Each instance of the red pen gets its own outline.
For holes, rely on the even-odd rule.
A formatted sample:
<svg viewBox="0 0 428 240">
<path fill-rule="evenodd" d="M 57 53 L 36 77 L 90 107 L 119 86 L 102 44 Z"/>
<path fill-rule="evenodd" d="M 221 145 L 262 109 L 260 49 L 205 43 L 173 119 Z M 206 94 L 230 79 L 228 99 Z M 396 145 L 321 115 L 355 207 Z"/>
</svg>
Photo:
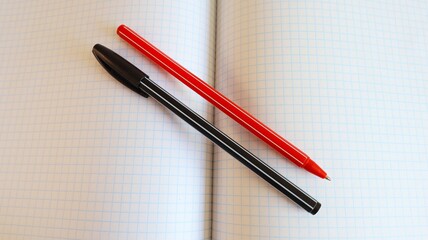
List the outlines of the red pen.
<svg viewBox="0 0 428 240">
<path fill-rule="evenodd" d="M 298 166 L 303 168 L 315 175 L 325 179 L 330 180 L 326 173 L 307 155 L 261 122 L 215 89 L 179 64 L 158 49 L 131 29 L 124 25 L 120 25 L 116 31 L 119 36 L 175 77 L 212 104 L 262 140 Z"/>
</svg>

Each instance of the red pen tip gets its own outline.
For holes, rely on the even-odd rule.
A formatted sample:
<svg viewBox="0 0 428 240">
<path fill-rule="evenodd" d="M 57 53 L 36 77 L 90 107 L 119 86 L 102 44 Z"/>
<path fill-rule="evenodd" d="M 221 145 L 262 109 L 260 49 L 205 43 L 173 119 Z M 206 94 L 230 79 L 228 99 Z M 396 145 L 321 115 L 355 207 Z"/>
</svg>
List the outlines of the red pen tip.
<svg viewBox="0 0 428 240">
<path fill-rule="evenodd" d="M 306 163 L 303 167 L 305 169 L 311 173 L 323 179 L 327 179 L 328 177 L 327 173 L 312 160 L 310 159 L 308 159 Z"/>
</svg>

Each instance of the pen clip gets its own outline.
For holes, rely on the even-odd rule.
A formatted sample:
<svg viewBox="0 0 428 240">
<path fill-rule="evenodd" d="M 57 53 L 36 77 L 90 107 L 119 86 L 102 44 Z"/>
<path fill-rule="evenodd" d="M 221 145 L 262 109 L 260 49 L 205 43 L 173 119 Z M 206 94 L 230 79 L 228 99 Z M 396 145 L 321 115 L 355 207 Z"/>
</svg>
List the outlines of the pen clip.
<svg viewBox="0 0 428 240">
<path fill-rule="evenodd" d="M 109 49 L 99 44 L 95 44 L 92 51 L 95 57 L 98 61 L 104 68 L 112 76 L 127 87 L 142 96 L 148 99 L 149 95 L 134 84 L 136 79 L 137 78 L 145 78 L 149 76 L 142 72 L 133 65 Z M 125 62 L 127 69 L 125 70 L 122 68 Z"/>
</svg>

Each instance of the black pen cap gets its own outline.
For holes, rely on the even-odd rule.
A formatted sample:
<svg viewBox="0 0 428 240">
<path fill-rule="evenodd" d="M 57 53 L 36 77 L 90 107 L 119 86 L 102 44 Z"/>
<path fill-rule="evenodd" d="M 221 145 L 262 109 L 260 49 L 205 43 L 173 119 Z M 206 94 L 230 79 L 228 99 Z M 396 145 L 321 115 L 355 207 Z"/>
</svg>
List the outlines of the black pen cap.
<svg viewBox="0 0 428 240">
<path fill-rule="evenodd" d="M 115 78 L 120 82 L 132 90 L 146 98 L 150 96 L 145 92 L 139 88 L 140 81 L 144 78 L 149 78 L 149 76 L 140 70 L 128 61 L 113 51 L 106 47 L 100 44 L 97 44 L 93 46 L 92 52 L 100 64 Z"/>
</svg>

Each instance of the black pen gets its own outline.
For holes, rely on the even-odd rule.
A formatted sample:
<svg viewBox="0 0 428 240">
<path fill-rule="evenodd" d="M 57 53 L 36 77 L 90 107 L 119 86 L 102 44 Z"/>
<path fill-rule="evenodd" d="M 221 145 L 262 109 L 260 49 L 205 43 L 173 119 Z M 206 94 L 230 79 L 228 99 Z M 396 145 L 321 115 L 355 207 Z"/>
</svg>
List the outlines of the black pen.
<svg viewBox="0 0 428 240">
<path fill-rule="evenodd" d="M 137 93 L 147 98 L 150 96 L 169 109 L 212 141 L 234 157 L 254 172 L 307 211 L 315 216 L 321 206 L 319 202 L 269 166 L 257 157 L 199 115 L 152 81 L 147 75 L 129 62 L 111 50 L 99 44 L 95 44 L 92 51 L 99 63 L 114 77 L 119 81 Z"/>
</svg>

